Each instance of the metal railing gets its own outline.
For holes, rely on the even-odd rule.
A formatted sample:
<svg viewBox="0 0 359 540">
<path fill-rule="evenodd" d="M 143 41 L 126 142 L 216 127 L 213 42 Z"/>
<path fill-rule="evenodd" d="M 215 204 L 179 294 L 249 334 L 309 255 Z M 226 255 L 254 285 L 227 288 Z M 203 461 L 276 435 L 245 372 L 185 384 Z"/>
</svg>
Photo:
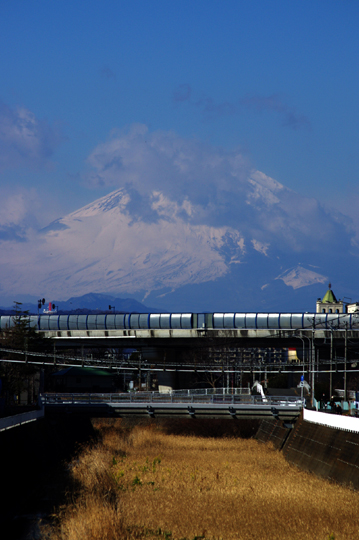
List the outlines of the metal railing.
<svg viewBox="0 0 359 540">
<path fill-rule="evenodd" d="M 168 393 L 176 396 L 189 395 L 211 395 L 216 394 L 231 395 L 235 394 L 236 395 L 250 395 L 251 391 L 249 387 L 226 387 L 222 388 L 211 388 L 199 389 L 177 390 L 173 390 Z"/>
<path fill-rule="evenodd" d="M 191 404 L 195 403 L 214 404 L 265 405 L 279 407 L 287 407 L 289 406 L 299 408 L 303 407 L 303 401 L 300 397 L 278 396 L 267 396 L 263 398 L 259 396 L 227 394 L 195 394 L 187 395 L 165 394 L 154 392 L 132 392 L 124 394 L 112 393 L 107 394 L 103 393 L 47 393 L 40 396 L 41 404 L 45 406 L 58 405 L 75 405 L 94 406 L 104 404 L 120 404 L 124 405 L 129 404 L 159 404 L 164 403 Z"/>
</svg>

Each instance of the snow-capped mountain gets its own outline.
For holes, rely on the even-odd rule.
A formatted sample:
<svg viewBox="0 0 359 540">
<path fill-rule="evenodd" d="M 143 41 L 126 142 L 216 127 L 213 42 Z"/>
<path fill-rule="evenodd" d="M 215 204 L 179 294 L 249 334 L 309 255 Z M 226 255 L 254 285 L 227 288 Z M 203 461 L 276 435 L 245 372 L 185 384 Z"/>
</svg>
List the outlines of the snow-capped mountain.
<svg viewBox="0 0 359 540">
<path fill-rule="evenodd" d="M 197 205 L 186 197 L 173 201 L 161 191 L 153 190 L 147 198 L 141 198 L 135 190 L 121 188 L 54 222 L 38 233 L 29 233 L 26 242 L 5 241 L 1 242 L 0 277 L 0 294 L 39 294 L 62 300 L 92 292 L 134 297 L 152 306 L 170 310 L 208 311 L 309 310 L 314 309 L 316 297 L 323 295 L 330 278 L 338 296 L 355 296 L 355 273 L 352 269 L 356 256 L 352 254 L 351 237 L 343 222 L 321 207 L 317 201 L 299 195 L 258 171 L 253 171 L 234 194 L 228 191 L 221 202 L 222 190 L 218 191 L 218 215 L 212 200 Z"/>
</svg>

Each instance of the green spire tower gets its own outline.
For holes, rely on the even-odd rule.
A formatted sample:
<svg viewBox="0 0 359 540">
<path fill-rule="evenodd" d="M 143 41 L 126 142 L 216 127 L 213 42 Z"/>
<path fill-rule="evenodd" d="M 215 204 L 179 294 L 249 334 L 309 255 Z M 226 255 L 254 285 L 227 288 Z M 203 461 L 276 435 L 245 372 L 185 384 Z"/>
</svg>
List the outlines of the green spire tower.
<svg viewBox="0 0 359 540">
<path fill-rule="evenodd" d="M 316 313 L 344 313 L 344 305 L 343 301 L 337 299 L 334 293 L 331 288 L 331 283 L 329 283 L 329 287 L 326 293 L 322 299 L 318 298 L 316 304 Z"/>
</svg>

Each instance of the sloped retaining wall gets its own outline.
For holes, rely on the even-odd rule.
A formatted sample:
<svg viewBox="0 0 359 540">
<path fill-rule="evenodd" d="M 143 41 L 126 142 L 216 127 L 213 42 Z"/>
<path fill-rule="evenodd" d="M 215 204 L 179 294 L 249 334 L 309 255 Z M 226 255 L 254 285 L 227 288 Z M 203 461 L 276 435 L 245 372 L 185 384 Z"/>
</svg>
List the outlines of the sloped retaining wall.
<svg viewBox="0 0 359 540">
<path fill-rule="evenodd" d="M 283 427 L 279 421 L 273 420 L 263 421 L 257 433 L 256 438 L 263 442 L 271 441 L 277 449 L 281 449 L 287 461 L 302 469 L 327 479 L 359 489 L 359 419 L 343 417 L 311 411 L 305 411 L 303 416 L 298 419 L 293 429 L 289 430 Z M 325 424 L 334 422 L 338 425 L 345 425 L 349 419 L 353 431 L 331 427 Z M 315 413 L 307 416 L 306 412 Z M 306 420 L 306 416 L 312 420 Z M 316 423 L 315 420 L 322 423 Z"/>
<path fill-rule="evenodd" d="M 291 430 L 285 427 L 282 421 L 273 419 L 263 419 L 261 423 L 255 437 L 259 441 L 264 443 L 271 442 L 277 450 L 281 450 L 290 434 Z"/>
</svg>

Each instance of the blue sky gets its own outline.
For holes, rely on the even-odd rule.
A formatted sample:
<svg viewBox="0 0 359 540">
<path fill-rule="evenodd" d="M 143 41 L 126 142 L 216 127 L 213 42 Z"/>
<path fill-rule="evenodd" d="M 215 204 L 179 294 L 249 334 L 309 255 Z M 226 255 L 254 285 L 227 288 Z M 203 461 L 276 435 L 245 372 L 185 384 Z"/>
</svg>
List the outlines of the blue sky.
<svg viewBox="0 0 359 540">
<path fill-rule="evenodd" d="M 114 181 L 93 182 L 93 156 L 108 145 L 113 137 L 124 137 L 137 124 L 146 127 L 150 136 L 157 132 L 213 149 L 213 153 L 239 151 L 246 167 L 259 170 L 293 190 L 346 212 L 355 220 L 359 195 L 357 177 L 359 166 L 358 140 L 359 108 L 358 104 L 359 4 L 356 0 L 330 1 L 211 1 L 79 1 L 3 0 L 0 4 L 0 201 L 0 228 L 39 228 L 117 188 Z M 102 171 L 112 164 L 101 162 Z"/>
</svg>

